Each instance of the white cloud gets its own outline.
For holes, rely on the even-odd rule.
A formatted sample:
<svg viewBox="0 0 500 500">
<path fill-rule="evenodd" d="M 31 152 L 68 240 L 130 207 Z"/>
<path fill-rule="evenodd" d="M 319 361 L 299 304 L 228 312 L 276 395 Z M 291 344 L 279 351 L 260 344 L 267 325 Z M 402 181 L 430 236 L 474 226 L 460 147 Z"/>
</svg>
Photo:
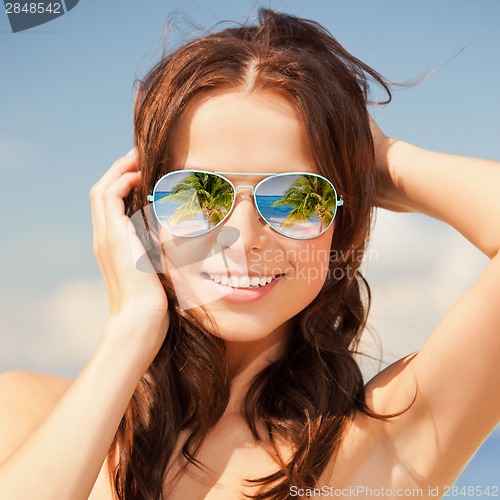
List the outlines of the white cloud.
<svg viewBox="0 0 500 500">
<path fill-rule="evenodd" d="M 104 324 L 108 316 L 108 304 L 103 282 L 89 279 L 69 282 L 59 286 L 47 295 L 14 288 L 3 290 L 2 310 L 2 348 L 0 352 L 0 371 L 17 368 L 68 376 L 75 376 L 89 359 L 96 347 Z"/>
<path fill-rule="evenodd" d="M 104 324 L 109 314 L 108 301 L 104 285 L 100 280 L 78 280 L 64 285 L 56 289 L 47 299 L 42 317 L 45 322 L 47 330 L 52 332 L 52 340 L 67 352 L 72 352 L 74 357 L 79 360 L 85 359 L 96 347 Z"/>
</svg>

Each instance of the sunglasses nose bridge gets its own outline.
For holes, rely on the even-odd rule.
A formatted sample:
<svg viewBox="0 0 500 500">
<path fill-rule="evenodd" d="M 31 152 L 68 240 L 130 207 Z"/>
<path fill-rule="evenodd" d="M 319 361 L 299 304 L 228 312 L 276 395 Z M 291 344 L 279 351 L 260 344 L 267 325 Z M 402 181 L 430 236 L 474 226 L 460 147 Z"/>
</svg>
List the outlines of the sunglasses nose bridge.
<svg viewBox="0 0 500 500">
<path fill-rule="evenodd" d="M 255 201 L 255 197 L 254 195 L 255 191 L 255 187 L 250 185 L 239 185 L 234 187 L 234 197 L 236 202 L 236 198 L 240 189 L 248 189 L 251 191 L 250 195 Z"/>
<path fill-rule="evenodd" d="M 255 187 L 250 185 L 239 185 L 234 188 L 235 190 L 235 196 L 237 195 L 239 190 L 242 189 L 249 189 L 251 190 L 251 194 L 254 195 Z"/>
<path fill-rule="evenodd" d="M 255 186 L 249 185 L 239 185 L 234 187 L 234 192 L 235 202 L 237 196 L 240 189 L 246 189 L 251 191 L 250 196 L 252 199 L 253 197 L 253 203 L 256 215 L 260 220 L 262 217 L 256 205 L 255 192 Z"/>
</svg>

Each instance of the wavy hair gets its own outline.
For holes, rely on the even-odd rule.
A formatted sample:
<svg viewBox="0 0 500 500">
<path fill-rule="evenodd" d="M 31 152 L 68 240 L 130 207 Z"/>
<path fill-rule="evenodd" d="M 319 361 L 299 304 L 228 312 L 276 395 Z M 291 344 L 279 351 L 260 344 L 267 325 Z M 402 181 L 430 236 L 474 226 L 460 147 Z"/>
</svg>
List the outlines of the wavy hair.
<svg viewBox="0 0 500 500">
<path fill-rule="evenodd" d="M 203 94 L 236 89 L 279 92 L 291 99 L 299 113 L 318 172 L 330 179 L 347 200 L 337 221 L 331 247 L 336 258 L 330 260 L 329 278 L 314 301 L 295 317 L 289 341 L 282 356 L 259 373 L 251 384 L 244 403 L 244 415 L 255 439 L 271 453 L 276 462 L 276 470 L 261 478 L 246 479 L 248 485 L 255 486 L 255 499 L 287 499 L 291 485 L 310 486 L 316 483 L 337 449 L 347 423 L 357 411 L 378 418 L 385 418 L 370 411 L 366 403 L 363 378 L 354 356 L 367 318 L 370 299 L 369 287 L 359 271 L 360 261 L 368 240 L 375 203 L 375 170 L 374 149 L 367 110 L 371 82 L 380 85 L 387 93 L 386 104 L 391 98 L 388 80 L 346 51 L 327 30 L 317 23 L 261 8 L 257 24 L 226 28 L 189 42 L 161 60 L 139 84 L 134 119 L 136 145 L 144 181 L 126 200 L 127 213 L 131 215 L 147 205 L 147 196 L 158 179 L 171 169 L 172 133 L 180 117 L 194 99 Z M 118 430 L 109 454 L 109 472 L 119 499 L 162 499 L 167 468 L 181 431 L 189 429 L 189 436 L 182 449 L 186 462 L 203 468 L 196 455 L 208 433 L 225 411 L 229 397 L 229 385 L 223 341 L 209 332 L 189 314 L 181 314 L 172 286 L 160 275 L 168 297 L 171 322 L 165 341 L 155 359 L 139 383 Z M 294 452 L 286 460 L 278 450 L 277 437 L 285 438 Z"/>
</svg>

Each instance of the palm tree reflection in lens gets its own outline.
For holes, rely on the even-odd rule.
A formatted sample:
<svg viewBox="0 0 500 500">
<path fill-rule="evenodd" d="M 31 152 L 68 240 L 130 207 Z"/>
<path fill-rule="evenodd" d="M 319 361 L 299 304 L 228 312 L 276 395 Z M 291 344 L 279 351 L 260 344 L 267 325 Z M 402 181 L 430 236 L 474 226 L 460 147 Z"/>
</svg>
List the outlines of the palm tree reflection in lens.
<svg viewBox="0 0 500 500">
<path fill-rule="evenodd" d="M 234 191 L 231 185 L 221 177 L 209 173 L 197 172 L 191 174 L 173 187 L 171 194 L 161 198 L 158 202 L 161 204 L 169 202 L 174 202 L 179 204 L 169 222 L 169 226 L 175 226 L 181 222 L 195 219 L 201 214 L 209 226 L 205 229 L 208 230 L 220 223 L 230 210 L 233 201 Z"/>
<path fill-rule="evenodd" d="M 329 226 L 335 214 L 337 203 L 337 199 L 336 194 L 331 184 L 321 177 L 302 175 L 288 188 L 281 199 L 274 202 L 271 207 L 284 206 L 292 207 L 292 209 L 281 223 L 281 227 L 285 228 L 293 226 L 309 220 L 314 216 L 321 222 L 322 230 Z"/>
</svg>

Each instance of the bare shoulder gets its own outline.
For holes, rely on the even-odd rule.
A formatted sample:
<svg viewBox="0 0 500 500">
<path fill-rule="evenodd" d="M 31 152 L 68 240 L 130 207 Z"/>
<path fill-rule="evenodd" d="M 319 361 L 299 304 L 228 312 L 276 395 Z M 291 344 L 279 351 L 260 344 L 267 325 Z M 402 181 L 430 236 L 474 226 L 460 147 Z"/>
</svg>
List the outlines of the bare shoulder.
<svg viewBox="0 0 500 500">
<path fill-rule="evenodd" d="M 23 442 L 36 428 L 44 418 L 48 414 L 71 384 L 72 380 L 25 371 L 10 371 L 0 375 L 0 462 L 20 446 Z"/>
</svg>

